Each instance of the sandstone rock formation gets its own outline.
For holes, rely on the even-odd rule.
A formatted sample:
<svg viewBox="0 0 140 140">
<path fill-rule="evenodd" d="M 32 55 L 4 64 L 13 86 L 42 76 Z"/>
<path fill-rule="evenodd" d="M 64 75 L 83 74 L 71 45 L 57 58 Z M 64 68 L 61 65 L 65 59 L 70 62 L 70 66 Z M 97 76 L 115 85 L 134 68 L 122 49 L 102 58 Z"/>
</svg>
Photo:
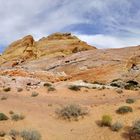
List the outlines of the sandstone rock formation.
<svg viewBox="0 0 140 140">
<path fill-rule="evenodd" d="M 128 60 L 127 66 L 125 66 L 129 69 L 128 70 L 134 69 L 132 70 L 136 70 L 140 69 L 140 55 L 133 55 L 135 56 L 131 56 Z"/>
<path fill-rule="evenodd" d="M 2 64 L 8 61 L 11 61 L 11 64 L 13 67 L 27 60 L 31 60 L 39 58 L 45 56 L 59 56 L 59 55 L 63 56 L 67 55 L 81 51 L 83 51 L 95 49 L 95 47 L 91 46 L 77 38 L 76 36 L 72 36 L 71 33 L 55 33 L 47 37 L 44 37 L 38 41 L 35 41 L 34 38 L 30 35 L 27 36 L 22 39 L 19 40 L 14 42 L 10 45 L 9 45 L 0 58 L 0 64 Z"/>
<path fill-rule="evenodd" d="M 77 38 L 76 36 L 73 36 L 69 33 L 55 33 L 47 37 L 44 37 L 38 41 L 35 41 L 31 35 L 27 36 L 11 44 L 0 57 L 0 75 L 30 77 L 37 78 L 44 81 L 56 82 L 61 81 L 72 80 L 70 81 L 79 80 L 85 80 L 91 82 L 97 81 L 104 83 L 109 83 L 115 79 L 123 79 L 124 81 L 133 80 L 140 82 L 140 46 L 136 46 L 117 49 L 96 49 L 95 47 L 91 46 Z"/>
</svg>

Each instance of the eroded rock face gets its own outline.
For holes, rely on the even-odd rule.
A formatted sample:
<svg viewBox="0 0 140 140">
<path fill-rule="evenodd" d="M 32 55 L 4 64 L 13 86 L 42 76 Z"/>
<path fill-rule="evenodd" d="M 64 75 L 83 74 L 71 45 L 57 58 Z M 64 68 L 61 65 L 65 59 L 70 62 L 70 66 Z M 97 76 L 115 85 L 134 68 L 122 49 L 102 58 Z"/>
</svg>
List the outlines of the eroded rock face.
<svg viewBox="0 0 140 140">
<path fill-rule="evenodd" d="M 47 37 L 44 37 L 38 41 L 34 41 L 33 37 L 29 35 L 11 44 L 0 57 L 0 75 L 16 76 L 27 77 L 32 77 L 40 79 L 40 80 L 53 82 L 73 80 L 85 80 L 91 82 L 97 81 L 103 83 L 109 83 L 115 79 L 121 78 L 122 80 L 127 81 L 132 80 L 140 82 L 140 46 L 136 46 L 117 49 L 96 49 L 95 47 L 91 46 L 74 36 L 69 33 L 55 33 Z"/>
<path fill-rule="evenodd" d="M 25 37 L 24 38 L 14 42 L 10 45 L 9 46 L 4 52 L 3 55 L 9 55 L 7 54 L 11 55 L 9 54 L 13 55 L 12 54 L 14 55 L 15 53 L 15 56 L 25 52 L 27 49 L 28 51 L 28 48 L 33 46 L 34 42 L 34 40 L 32 36 L 30 35 L 29 35 Z"/>
<path fill-rule="evenodd" d="M 24 37 L 24 38 L 14 42 L 10 45 L 9 46 L 0 57 L 0 65 L 2 64 L 6 65 L 4 64 L 9 61 L 12 63 L 8 63 L 13 67 L 16 66 L 28 60 L 30 60 L 37 59 L 41 57 L 52 56 L 61 56 L 68 55 L 74 53 L 76 53 L 80 51 L 84 51 L 88 50 L 95 49 L 95 47 L 93 47 L 82 41 L 75 36 L 72 36 L 71 33 L 55 33 L 47 37 L 44 37 L 38 41 L 35 41 L 33 37 L 30 35 Z"/>
<path fill-rule="evenodd" d="M 24 61 L 31 58 L 35 58 L 36 56 L 36 50 L 34 44 L 35 42 L 32 36 L 30 35 L 29 35 L 25 37 L 24 38 L 14 42 L 10 45 L 9 46 L 4 52 L 0 58 L 1 62 L 0 60 L 0 65 L 1 64 L 5 63 L 9 61 L 12 62 L 9 64 L 13 66 L 20 63 L 18 62 L 20 61 Z"/>
<path fill-rule="evenodd" d="M 128 70 L 134 69 L 132 70 L 139 70 L 140 68 L 140 55 L 133 55 L 135 56 L 131 56 L 128 61 L 127 64 L 127 66 L 125 66 L 129 69 Z"/>
</svg>

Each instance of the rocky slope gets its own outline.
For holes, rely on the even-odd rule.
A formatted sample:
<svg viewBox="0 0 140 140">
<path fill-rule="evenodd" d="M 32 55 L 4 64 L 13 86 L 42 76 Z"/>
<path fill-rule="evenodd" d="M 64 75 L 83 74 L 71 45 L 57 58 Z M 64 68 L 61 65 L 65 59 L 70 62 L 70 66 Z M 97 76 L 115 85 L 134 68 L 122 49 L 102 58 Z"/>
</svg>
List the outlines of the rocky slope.
<svg viewBox="0 0 140 140">
<path fill-rule="evenodd" d="M 110 83 L 113 79 L 133 80 L 140 82 L 140 46 L 136 46 L 123 48 L 119 49 L 97 49 L 80 40 L 75 36 L 73 36 L 69 33 L 56 33 L 44 38 L 43 38 L 38 41 L 34 41 L 33 36 L 27 36 L 22 39 L 15 42 L 10 45 L 5 51 L 0 58 L 1 68 L 0 75 L 18 76 L 36 78 L 41 79 L 39 80 L 54 82 L 70 80 L 85 80 L 90 82 L 94 82 L 96 81 L 106 83 Z"/>
</svg>

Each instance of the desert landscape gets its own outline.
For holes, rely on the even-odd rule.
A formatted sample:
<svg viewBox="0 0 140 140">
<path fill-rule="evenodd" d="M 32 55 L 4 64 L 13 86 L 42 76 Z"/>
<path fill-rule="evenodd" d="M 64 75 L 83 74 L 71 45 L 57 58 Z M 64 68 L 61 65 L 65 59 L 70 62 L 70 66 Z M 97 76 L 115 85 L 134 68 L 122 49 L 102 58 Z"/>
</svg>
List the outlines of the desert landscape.
<svg viewBox="0 0 140 140">
<path fill-rule="evenodd" d="M 37 41 L 30 35 L 24 37 L 10 44 L 0 56 L 0 136 L 0 140 L 81 140 L 140 140 L 140 59 L 140 46 L 133 46 L 115 49 L 99 49 L 95 46 L 92 46 L 81 40 L 76 36 L 70 33 L 54 33 L 50 35 L 42 38 Z"/>
</svg>

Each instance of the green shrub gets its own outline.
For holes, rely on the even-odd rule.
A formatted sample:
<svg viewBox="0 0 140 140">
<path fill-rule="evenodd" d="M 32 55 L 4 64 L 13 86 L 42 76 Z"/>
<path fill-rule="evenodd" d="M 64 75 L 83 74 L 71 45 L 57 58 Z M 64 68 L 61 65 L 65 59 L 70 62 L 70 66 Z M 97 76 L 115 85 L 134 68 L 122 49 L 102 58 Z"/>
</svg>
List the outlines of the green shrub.
<svg viewBox="0 0 140 140">
<path fill-rule="evenodd" d="M 0 131 L 0 137 L 4 137 L 6 134 L 4 131 Z"/>
<path fill-rule="evenodd" d="M 36 97 L 40 94 L 39 93 L 35 92 L 32 92 L 31 97 Z"/>
<path fill-rule="evenodd" d="M 22 115 L 16 114 L 12 114 L 11 117 L 12 120 L 17 121 L 22 120 L 26 117 L 25 116 L 21 114 Z"/>
<path fill-rule="evenodd" d="M 11 90 L 11 88 L 10 87 L 6 87 L 2 90 L 6 92 L 12 91 Z"/>
<path fill-rule="evenodd" d="M 137 120 L 134 122 L 132 127 L 129 133 L 130 139 L 133 140 L 140 140 L 140 119 L 138 120 Z"/>
<path fill-rule="evenodd" d="M 71 90 L 78 91 L 82 88 L 81 87 L 76 85 L 70 85 L 68 88 Z"/>
<path fill-rule="evenodd" d="M 129 112 L 133 112 L 133 111 L 132 107 L 126 106 L 121 106 L 121 108 L 120 106 L 116 112 L 120 114 L 124 114 Z"/>
<path fill-rule="evenodd" d="M 126 103 L 131 104 L 135 102 L 135 100 L 133 99 L 126 99 Z"/>
<path fill-rule="evenodd" d="M 118 131 L 123 127 L 122 123 L 118 122 L 114 123 L 111 127 L 111 130 L 114 131 Z"/>
<path fill-rule="evenodd" d="M 34 130 L 24 130 L 20 132 L 20 136 L 24 139 L 22 140 L 41 140 L 41 135 L 38 131 Z"/>
<path fill-rule="evenodd" d="M 103 115 L 102 118 L 101 122 L 101 126 L 111 126 L 112 121 L 112 117 L 108 115 Z"/>
<path fill-rule="evenodd" d="M 70 104 L 72 105 L 68 105 L 60 109 L 56 110 L 56 114 L 60 117 L 64 119 L 70 120 L 74 119 L 72 120 L 79 120 L 77 119 L 81 116 L 82 117 L 88 114 L 88 110 L 87 112 L 84 108 L 83 110 L 79 105 Z"/>
<path fill-rule="evenodd" d="M 8 120 L 9 119 L 4 113 L 0 113 L 0 121 Z"/>
</svg>

